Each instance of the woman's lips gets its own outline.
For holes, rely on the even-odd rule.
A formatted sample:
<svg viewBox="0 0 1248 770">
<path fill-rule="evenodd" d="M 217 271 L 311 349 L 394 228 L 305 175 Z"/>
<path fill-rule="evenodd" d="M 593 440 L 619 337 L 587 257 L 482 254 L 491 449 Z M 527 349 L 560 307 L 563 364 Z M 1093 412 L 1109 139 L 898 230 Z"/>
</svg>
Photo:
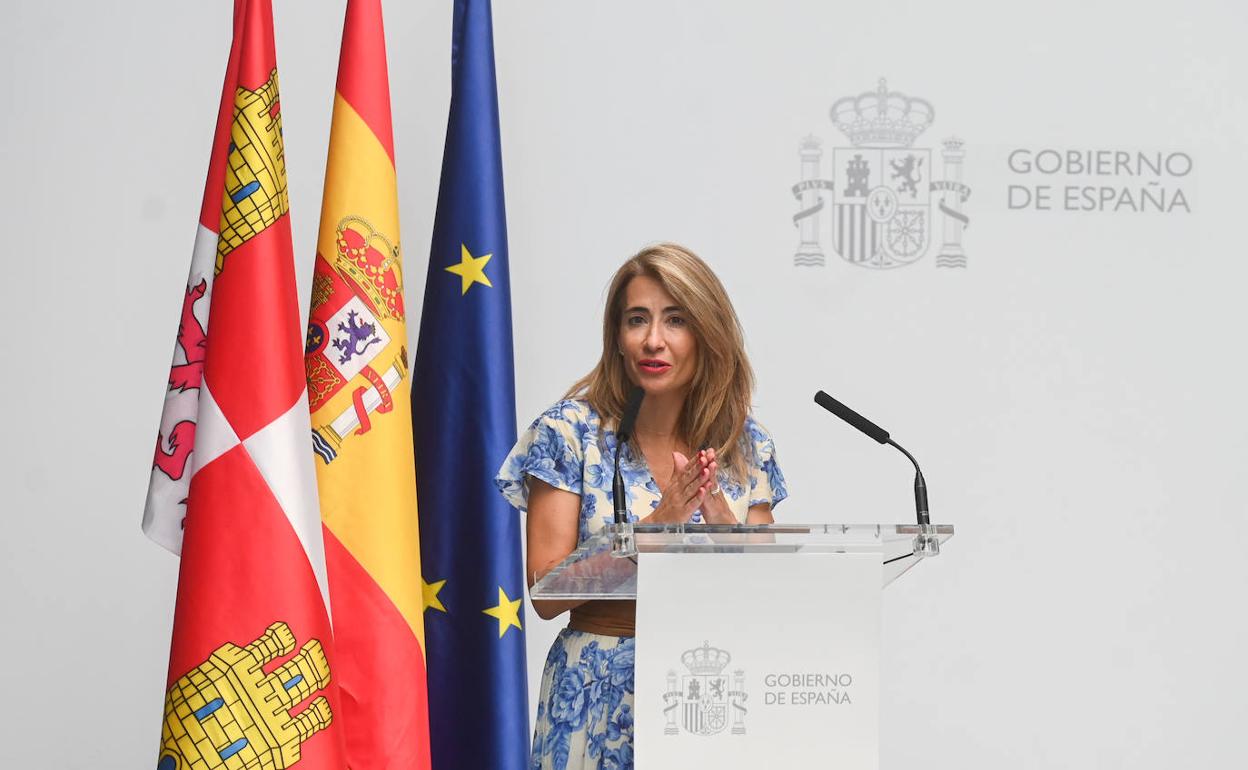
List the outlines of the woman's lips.
<svg viewBox="0 0 1248 770">
<path fill-rule="evenodd" d="M 652 374 L 662 374 L 671 368 L 671 365 L 667 362 L 655 359 L 646 359 L 639 362 L 638 366 L 643 373 Z"/>
</svg>

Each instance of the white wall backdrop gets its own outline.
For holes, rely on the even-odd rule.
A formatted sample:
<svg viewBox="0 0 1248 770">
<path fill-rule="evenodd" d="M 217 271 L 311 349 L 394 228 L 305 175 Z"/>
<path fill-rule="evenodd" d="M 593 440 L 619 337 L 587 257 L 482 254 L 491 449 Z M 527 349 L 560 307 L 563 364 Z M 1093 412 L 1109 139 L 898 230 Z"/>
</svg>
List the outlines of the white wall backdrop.
<svg viewBox="0 0 1248 770">
<path fill-rule="evenodd" d="M 1243 465 L 1248 458 L 1244 197 L 1248 10 L 1238 2 L 945 2 L 496 2 L 495 20 L 513 280 L 519 420 L 526 424 L 594 361 L 603 289 L 616 264 L 648 241 L 679 240 L 711 260 L 736 300 L 758 375 L 757 413 L 775 435 L 792 496 L 776 513 L 788 521 L 907 521 L 913 516 L 908 464 L 815 408 L 810 395 L 823 387 L 890 429 L 924 463 L 935 519 L 959 528 L 945 552 L 884 594 L 882 767 L 1149 768 L 1245 766 L 1245 670 Z M 140 535 L 139 520 L 229 41 L 230 3 L 6 1 L 0 26 L 4 261 L 0 392 L 11 439 L 0 451 L 5 529 L 0 544 L 0 767 L 145 767 L 155 760 L 177 561 Z M 935 205 L 911 209 L 933 241 L 909 265 L 883 270 L 847 263 L 835 251 L 829 219 L 841 190 L 823 192 L 822 266 L 795 266 L 801 139 L 822 140 L 821 178 L 847 183 L 832 161 L 853 144 L 828 118 L 833 101 L 875 89 L 879 80 L 934 107 L 934 119 L 909 148 L 942 180 L 944 139 L 962 139 L 966 267 L 937 267 L 945 218 Z M 449 93 L 450 0 L 386 5 L 409 305 L 418 318 Z M 342 2 L 275 0 L 294 240 L 307 296 L 342 18 Z M 1178 157 L 1170 173 L 1040 173 L 1019 162 L 1044 150 Z M 532 694 L 548 644 L 560 625 L 528 614 Z M 1065 187 L 1092 188 L 1097 210 L 1065 210 Z M 1051 208 L 1036 205 L 1036 186 L 1050 186 Z"/>
</svg>

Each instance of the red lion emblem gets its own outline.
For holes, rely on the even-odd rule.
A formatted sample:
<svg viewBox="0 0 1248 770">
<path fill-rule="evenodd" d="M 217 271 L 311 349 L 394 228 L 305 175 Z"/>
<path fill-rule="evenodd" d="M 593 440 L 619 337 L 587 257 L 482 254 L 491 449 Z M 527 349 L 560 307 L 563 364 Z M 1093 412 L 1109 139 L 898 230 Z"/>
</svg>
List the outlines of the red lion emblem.
<svg viewBox="0 0 1248 770">
<path fill-rule="evenodd" d="M 168 389 L 181 391 L 199 389 L 201 385 L 207 338 L 205 331 L 194 314 L 194 304 L 206 294 L 207 281 L 202 279 L 196 286 L 187 288 L 178 329 L 177 344 L 182 350 L 187 363 L 172 366 L 168 380 Z M 174 426 L 168 438 L 169 452 L 164 451 L 165 436 L 158 433 L 154 465 L 174 480 L 179 480 L 184 474 L 187 462 L 194 445 L 195 421 L 185 419 Z"/>
</svg>

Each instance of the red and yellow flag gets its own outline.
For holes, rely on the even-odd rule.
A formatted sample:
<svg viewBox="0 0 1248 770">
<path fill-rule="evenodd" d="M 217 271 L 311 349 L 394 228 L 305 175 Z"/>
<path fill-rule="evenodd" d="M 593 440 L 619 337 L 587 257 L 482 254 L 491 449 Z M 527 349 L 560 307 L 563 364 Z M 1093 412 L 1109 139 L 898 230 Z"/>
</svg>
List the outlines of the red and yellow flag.
<svg viewBox="0 0 1248 770">
<path fill-rule="evenodd" d="M 349 765 L 355 770 L 429 768 L 429 750 L 421 572 L 409 397 L 410 389 L 391 112 L 380 0 L 349 0 L 345 19 L 311 299 L 305 361 L 338 661 L 337 670 Z"/>
</svg>

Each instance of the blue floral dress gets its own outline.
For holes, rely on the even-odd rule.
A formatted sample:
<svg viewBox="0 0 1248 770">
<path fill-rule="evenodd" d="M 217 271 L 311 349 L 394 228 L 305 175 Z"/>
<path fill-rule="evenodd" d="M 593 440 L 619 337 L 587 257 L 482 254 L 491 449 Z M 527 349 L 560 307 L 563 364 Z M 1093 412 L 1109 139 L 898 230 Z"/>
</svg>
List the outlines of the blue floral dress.
<svg viewBox="0 0 1248 770">
<path fill-rule="evenodd" d="M 553 643 L 543 672 L 530 765 L 533 770 L 598 770 L 632 768 L 634 638 L 594 634 L 565 628 Z M 582 543 L 613 521 L 612 481 L 617 442 L 614 430 L 602 426 L 599 414 L 583 399 L 562 400 L 543 413 L 521 436 L 494 480 L 503 494 L 519 511 L 527 511 L 527 475 L 581 496 L 578 543 Z M 747 484 L 735 481 L 721 469 L 718 481 L 733 513 L 743 523 L 751 506 L 767 502 L 773 507 L 787 496 L 784 478 L 776 462 L 774 443 L 765 429 L 750 415 L 744 426 L 749 471 Z M 662 495 L 643 457 L 626 444 L 619 460 L 633 521 L 648 515 L 658 506 Z"/>
</svg>

